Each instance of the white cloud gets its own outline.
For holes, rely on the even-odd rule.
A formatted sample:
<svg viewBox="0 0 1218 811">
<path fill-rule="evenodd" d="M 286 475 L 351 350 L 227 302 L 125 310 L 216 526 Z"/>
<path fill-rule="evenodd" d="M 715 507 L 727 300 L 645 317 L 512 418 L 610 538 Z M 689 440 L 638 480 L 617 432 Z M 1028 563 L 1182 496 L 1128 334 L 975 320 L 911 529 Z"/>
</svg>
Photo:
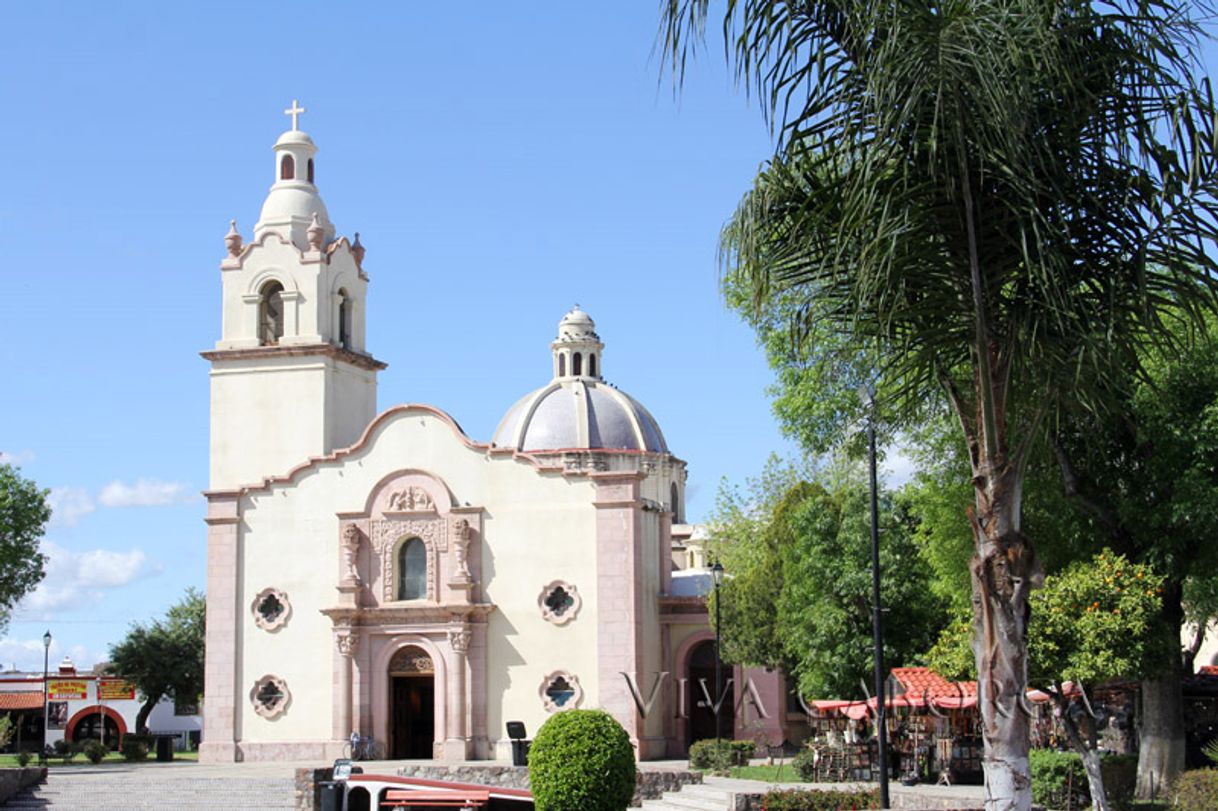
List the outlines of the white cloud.
<svg viewBox="0 0 1218 811">
<path fill-rule="evenodd" d="M 187 502 L 195 499 L 196 495 L 187 484 L 179 482 L 165 482 L 148 479 L 140 479 L 132 486 L 117 480 L 111 482 L 102 489 L 97 500 L 102 506 L 109 507 L 161 506 Z"/>
<path fill-rule="evenodd" d="M 48 617 L 55 611 L 66 608 L 78 608 L 101 601 L 105 590 L 119 588 L 158 571 L 160 567 L 152 564 L 143 551 L 137 548 L 124 552 L 97 549 L 83 552 L 75 552 L 44 540 L 40 549 L 47 557 L 46 576 L 36 589 L 19 603 L 17 610 L 24 619 L 38 619 Z"/>
<path fill-rule="evenodd" d="M 84 516 L 96 510 L 96 504 L 88 491 L 82 488 L 69 487 L 51 488 L 49 499 L 49 503 L 52 509 L 51 526 L 73 526 Z"/>
<path fill-rule="evenodd" d="M 0 464 L 10 464 L 18 466 L 32 462 L 35 457 L 34 452 L 27 450 L 20 450 L 22 451 L 12 452 L 0 451 Z"/>
<path fill-rule="evenodd" d="M 51 488 L 49 501 L 52 508 L 51 526 L 64 527 L 74 526 L 82 518 L 100 507 L 115 508 L 171 505 L 190 502 L 198 498 L 198 494 L 187 484 L 179 482 L 166 482 L 153 479 L 139 479 L 133 484 L 127 484 L 119 480 L 114 480 L 101 489 L 95 498 L 86 488 L 70 487 Z"/>
<path fill-rule="evenodd" d="M 49 669 L 54 670 L 65 655 L 69 655 L 78 668 L 85 669 L 106 658 L 105 654 L 91 649 L 83 645 L 73 645 L 65 651 L 57 639 L 53 637 L 49 652 L 45 652 L 42 637 L 39 635 L 31 639 L 8 637 L 0 639 L 0 670 L 16 669 L 24 672 L 41 674 L 44 663 L 44 652 Z"/>
<path fill-rule="evenodd" d="M 899 444 L 894 448 L 890 449 L 884 459 L 882 470 L 884 481 L 887 486 L 893 488 L 899 488 L 912 479 L 913 475 L 917 472 L 917 464 L 915 459 L 910 456 L 906 448 Z"/>
</svg>

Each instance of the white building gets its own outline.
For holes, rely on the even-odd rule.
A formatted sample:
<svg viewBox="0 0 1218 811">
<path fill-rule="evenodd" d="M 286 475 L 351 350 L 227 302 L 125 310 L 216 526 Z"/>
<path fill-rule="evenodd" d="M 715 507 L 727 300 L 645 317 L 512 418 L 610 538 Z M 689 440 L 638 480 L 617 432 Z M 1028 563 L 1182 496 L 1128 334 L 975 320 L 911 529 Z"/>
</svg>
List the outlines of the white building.
<svg viewBox="0 0 1218 811">
<path fill-rule="evenodd" d="M 133 685 L 121 676 L 78 670 L 70 658 L 66 657 L 45 678 L 43 673 L 6 672 L 0 675 L 0 713 L 9 713 L 16 723 L 14 737 L 9 746 L 14 751 L 36 751 L 42 748 L 44 740 L 49 746 L 60 740 L 76 742 L 99 737 L 99 730 L 104 729 L 106 743 L 116 749 L 122 735 L 135 731 L 136 718 L 143 701 Z M 175 734 L 180 737 L 180 749 L 197 740 L 202 725 L 196 707 L 176 705 L 172 700 L 164 699 L 154 709 L 148 720 L 149 731 L 155 734 Z M 44 737 L 44 718 L 47 722 Z"/>
<path fill-rule="evenodd" d="M 352 730 L 375 737 L 393 757 L 459 760 L 509 757 L 504 722 L 518 719 L 534 733 L 551 712 L 576 706 L 605 708 L 626 727 L 642 759 L 680 755 L 692 737 L 714 736 L 696 679 L 714 671 L 703 599 L 673 587 L 673 525 L 683 513 L 686 464 L 670 452 L 658 423 L 641 404 L 605 382 L 604 346 L 589 315 L 576 308 L 563 317 L 549 349 L 551 380 L 510 406 L 491 441 L 472 440 L 447 414 L 429 405 L 400 405 L 376 414 L 377 361 L 365 345 L 368 280 L 360 241 L 338 236 L 314 182 L 316 147 L 294 124 L 274 145 L 274 181 L 248 244 L 233 226 L 226 238 L 219 341 L 202 356 L 211 362 L 211 478 L 208 499 L 207 642 L 204 761 L 337 757 Z M 770 696 L 770 716 L 753 724 L 777 740 L 787 735 L 782 677 L 758 673 L 745 697 Z"/>
</svg>

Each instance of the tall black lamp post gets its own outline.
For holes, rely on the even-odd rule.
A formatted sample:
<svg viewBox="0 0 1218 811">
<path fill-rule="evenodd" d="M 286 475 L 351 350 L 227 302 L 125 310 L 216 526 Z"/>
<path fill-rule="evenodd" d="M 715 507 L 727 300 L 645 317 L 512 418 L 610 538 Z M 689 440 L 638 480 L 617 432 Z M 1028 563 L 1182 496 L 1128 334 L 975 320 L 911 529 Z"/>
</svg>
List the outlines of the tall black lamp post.
<svg viewBox="0 0 1218 811">
<path fill-rule="evenodd" d="M 714 712 L 716 729 L 716 752 L 720 748 L 721 730 L 722 689 L 721 666 L 721 611 L 720 588 L 724 574 L 724 568 L 720 562 L 716 561 L 711 568 L 711 572 L 715 591 L 715 679 L 716 683 Z"/>
<path fill-rule="evenodd" d="M 879 773 L 880 808 L 889 808 L 889 793 L 887 763 L 887 746 L 881 598 L 878 521 L 875 416 L 875 388 L 869 384 L 859 390 L 867 406 L 868 446 L 870 498 L 870 525 L 872 569 L 873 627 L 874 657 L 874 687 L 876 699 L 877 764 Z"/>
<path fill-rule="evenodd" d="M 43 683 L 44 691 L 44 735 L 43 758 L 45 754 L 48 745 L 49 727 L 49 704 L 48 681 L 49 659 L 49 650 L 52 640 L 52 635 L 48 629 L 43 636 L 44 650 L 44 678 Z"/>
</svg>

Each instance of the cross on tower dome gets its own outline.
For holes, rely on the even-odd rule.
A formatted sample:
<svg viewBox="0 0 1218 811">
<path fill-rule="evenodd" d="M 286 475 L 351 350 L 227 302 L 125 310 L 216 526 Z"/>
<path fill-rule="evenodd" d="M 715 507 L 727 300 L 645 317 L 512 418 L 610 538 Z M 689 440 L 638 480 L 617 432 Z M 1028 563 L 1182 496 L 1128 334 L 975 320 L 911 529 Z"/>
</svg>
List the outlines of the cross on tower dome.
<svg viewBox="0 0 1218 811">
<path fill-rule="evenodd" d="M 290 115 L 292 119 L 292 131 L 299 131 L 298 120 L 299 115 L 307 111 L 306 108 L 300 107 L 297 100 L 293 99 L 291 107 L 283 111 L 285 115 Z"/>
</svg>

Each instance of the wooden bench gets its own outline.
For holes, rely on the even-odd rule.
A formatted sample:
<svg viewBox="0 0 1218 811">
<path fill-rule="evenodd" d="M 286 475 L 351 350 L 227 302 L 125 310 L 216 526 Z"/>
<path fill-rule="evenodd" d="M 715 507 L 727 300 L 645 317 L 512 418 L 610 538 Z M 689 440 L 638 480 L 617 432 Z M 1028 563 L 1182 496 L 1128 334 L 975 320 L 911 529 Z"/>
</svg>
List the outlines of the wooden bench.
<svg viewBox="0 0 1218 811">
<path fill-rule="evenodd" d="M 381 809 L 412 808 L 428 807 L 437 808 L 482 809 L 489 803 L 489 791 L 468 790 L 436 791 L 391 790 L 386 793 L 385 798 L 380 804 Z"/>
</svg>

